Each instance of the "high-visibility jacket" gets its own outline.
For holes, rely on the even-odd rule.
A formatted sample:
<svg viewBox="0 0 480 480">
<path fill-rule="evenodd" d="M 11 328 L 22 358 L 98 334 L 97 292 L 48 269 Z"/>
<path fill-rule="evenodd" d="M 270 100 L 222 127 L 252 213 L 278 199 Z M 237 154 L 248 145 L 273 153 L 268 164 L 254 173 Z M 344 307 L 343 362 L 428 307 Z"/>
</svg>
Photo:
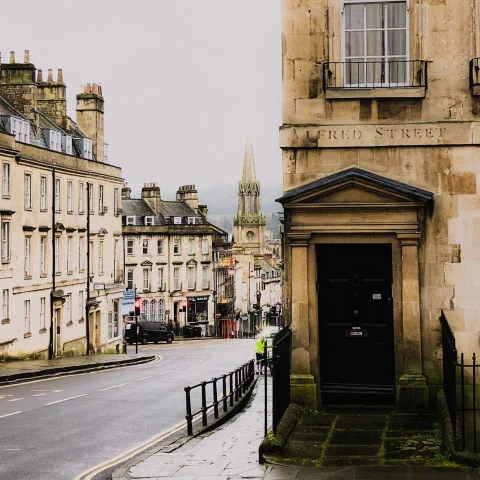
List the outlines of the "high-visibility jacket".
<svg viewBox="0 0 480 480">
<path fill-rule="evenodd" d="M 258 339 L 256 343 L 256 353 L 263 354 L 264 354 L 264 340 L 260 339 Z"/>
</svg>

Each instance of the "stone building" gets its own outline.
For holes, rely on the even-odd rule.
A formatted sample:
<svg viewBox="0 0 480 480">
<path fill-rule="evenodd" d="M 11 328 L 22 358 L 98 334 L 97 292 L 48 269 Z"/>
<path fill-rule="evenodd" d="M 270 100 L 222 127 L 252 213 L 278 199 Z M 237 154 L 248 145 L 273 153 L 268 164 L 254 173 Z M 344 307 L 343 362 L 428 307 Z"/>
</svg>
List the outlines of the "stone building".
<svg viewBox="0 0 480 480">
<path fill-rule="evenodd" d="M 155 183 L 146 183 L 142 189 L 140 199 L 131 198 L 131 190 L 128 186 L 122 189 L 123 232 L 125 247 L 125 277 L 128 290 L 136 289 L 137 297 L 141 298 L 141 313 L 144 320 L 170 323 L 182 327 L 189 322 L 198 322 L 210 326 L 208 334 L 214 334 L 214 292 L 212 256 L 215 241 L 226 242 L 227 233 L 206 221 L 207 207 L 199 204 L 198 193 L 194 185 L 181 186 L 177 191 L 175 202 L 161 199 L 160 187 Z"/>
<path fill-rule="evenodd" d="M 399 410 L 411 411 L 433 406 L 442 378 L 439 315 L 443 309 L 457 337 L 458 351 L 479 352 L 480 306 L 480 250 L 479 183 L 480 102 L 477 58 L 480 54 L 479 2 L 466 0 L 388 0 L 283 0 L 282 17 L 283 73 L 283 125 L 279 134 L 283 158 L 284 195 L 280 200 L 285 210 L 285 311 L 293 328 L 292 377 L 292 400 L 317 406 L 323 403 L 395 403 Z"/>
<path fill-rule="evenodd" d="M 266 219 L 261 210 L 260 197 L 260 183 L 256 177 L 254 156 L 251 141 L 247 140 L 244 158 L 242 179 L 239 183 L 238 190 L 238 210 L 237 215 L 234 219 L 234 236 L 233 257 L 237 271 L 235 283 L 236 299 L 236 311 L 241 315 L 235 326 L 236 331 L 241 335 L 245 333 L 252 334 L 256 328 L 260 330 L 264 327 L 266 314 L 271 306 L 281 302 L 281 270 L 266 248 L 266 234 L 265 229 Z"/>
<path fill-rule="evenodd" d="M 121 235 L 120 191 L 123 182 L 120 168 L 105 163 L 103 142 L 104 104 L 101 88 L 97 85 L 87 85 L 77 97 L 77 122 L 67 116 L 66 89 L 60 69 L 55 82 L 50 69 L 46 80 L 30 61 L 26 51 L 24 63 L 16 63 L 13 51 L 9 64 L 0 64 L 0 174 L 1 186 L 0 209 L 1 235 L 0 290 L 1 298 L 0 357 L 31 357 L 42 358 L 85 353 L 89 336 L 89 351 L 99 352 L 108 349 L 117 349 L 121 345 L 120 310 L 123 293 L 123 246 Z"/>
</svg>

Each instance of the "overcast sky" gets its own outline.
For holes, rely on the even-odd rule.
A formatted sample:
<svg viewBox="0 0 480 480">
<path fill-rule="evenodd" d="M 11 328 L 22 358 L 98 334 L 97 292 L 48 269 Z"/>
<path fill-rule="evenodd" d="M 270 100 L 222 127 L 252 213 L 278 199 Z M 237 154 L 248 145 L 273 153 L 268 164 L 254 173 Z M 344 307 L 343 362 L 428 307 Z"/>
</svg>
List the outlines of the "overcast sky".
<svg viewBox="0 0 480 480">
<path fill-rule="evenodd" d="M 280 0 L 274 0 L 43 0 L 24 0 L 3 9 L 0 18 L 0 48 L 3 62 L 9 62 L 9 51 L 15 50 L 17 62 L 23 62 L 23 50 L 30 49 L 30 59 L 46 76 L 48 68 L 62 69 L 67 89 L 69 115 L 75 118 L 75 97 L 84 83 L 101 83 L 105 100 L 105 140 L 109 145 L 109 162 L 122 167 L 124 177 L 137 195 L 144 182 L 156 181 L 161 186 L 163 199 L 171 199 L 179 185 L 196 184 L 201 201 L 207 201 L 215 189 L 230 192 L 224 186 L 232 186 L 232 200 L 236 206 L 237 183 L 241 176 L 246 137 L 250 134 L 254 148 L 257 176 L 262 186 L 262 205 L 271 204 L 272 196 L 281 193 L 281 152 L 278 146 L 278 128 L 281 122 L 281 65 Z M 210 212 L 218 210 L 218 206 L 209 203 Z"/>
</svg>

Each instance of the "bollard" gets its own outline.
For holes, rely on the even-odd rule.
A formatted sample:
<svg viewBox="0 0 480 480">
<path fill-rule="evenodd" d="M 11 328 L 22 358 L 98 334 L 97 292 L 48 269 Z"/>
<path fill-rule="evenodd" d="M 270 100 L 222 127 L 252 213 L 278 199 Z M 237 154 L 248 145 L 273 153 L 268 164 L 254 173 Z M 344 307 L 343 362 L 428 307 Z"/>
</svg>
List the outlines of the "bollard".
<svg viewBox="0 0 480 480">
<path fill-rule="evenodd" d="M 127 354 L 127 343 L 125 340 L 123 343 L 123 353 L 126 354 Z"/>
<path fill-rule="evenodd" d="M 193 435 L 192 417 L 191 406 L 191 402 L 190 393 L 191 387 L 186 387 L 184 388 L 186 395 L 186 410 L 187 414 L 185 418 L 186 418 L 187 424 L 187 434 L 189 435 Z"/>
<path fill-rule="evenodd" d="M 206 397 L 206 383 L 205 381 L 201 383 L 202 395 L 202 423 L 205 427 L 207 424 L 207 416 Z"/>
<path fill-rule="evenodd" d="M 213 378 L 213 394 L 214 414 L 214 418 L 217 419 L 218 419 L 219 415 L 218 406 L 217 385 L 217 378 Z"/>
<path fill-rule="evenodd" d="M 226 379 L 226 375 L 225 373 L 222 377 L 222 381 L 223 385 L 222 384 L 223 390 L 223 411 L 226 412 L 227 412 L 227 394 Z"/>
</svg>

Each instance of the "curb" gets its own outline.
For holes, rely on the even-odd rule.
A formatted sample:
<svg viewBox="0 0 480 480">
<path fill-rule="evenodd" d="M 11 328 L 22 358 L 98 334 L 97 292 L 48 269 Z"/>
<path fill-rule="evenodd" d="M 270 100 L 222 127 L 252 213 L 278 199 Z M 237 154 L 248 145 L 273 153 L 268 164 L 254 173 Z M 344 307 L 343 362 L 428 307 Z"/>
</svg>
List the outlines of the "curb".
<svg viewBox="0 0 480 480">
<path fill-rule="evenodd" d="M 131 480 L 127 472 L 132 467 L 158 452 L 162 451 L 166 453 L 170 453 L 176 450 L 202 434 L 214 430 L 228 421 L 243 410 L 248 405 L 257 385 L 257 378 L 254 379 L 248 391 L 244 393 L 242 398 L 238 400 L 236 404 L 227 412 L 219 411 L 219 418 L 215 420 L 212 411 L 207 418 L 208 426 L 203 426 L 200 419 L 195 421 L 193 427 L 193 435 L 189 436 L 184 433 L 175 433 L 162 440 L 155 446 L 148 448 L 148 450 L 131 459 L 125 461 L 123 465 L 119 462 L 121 466 L 114 467 L 111 474 L 108 478 L 112 480 Z M 102 475 L 101 471 L 98 475 Z"/>
<path fill-rule="evenodd" d="M 0 376 L 0 386 L 18 383 L 25 380 L 34 379 L 42 379 L 74 373 L 80 373 L 98 370 L 109 369 L 127 365 L 131 365 L 147 363 L 155 360 L 158 356 L 152 355 L 143 357 L 114 361 L 104 362 L 88 365 L 72 365 L 60 367 L 53 367 L 47 369 Z"/>
</svg>

